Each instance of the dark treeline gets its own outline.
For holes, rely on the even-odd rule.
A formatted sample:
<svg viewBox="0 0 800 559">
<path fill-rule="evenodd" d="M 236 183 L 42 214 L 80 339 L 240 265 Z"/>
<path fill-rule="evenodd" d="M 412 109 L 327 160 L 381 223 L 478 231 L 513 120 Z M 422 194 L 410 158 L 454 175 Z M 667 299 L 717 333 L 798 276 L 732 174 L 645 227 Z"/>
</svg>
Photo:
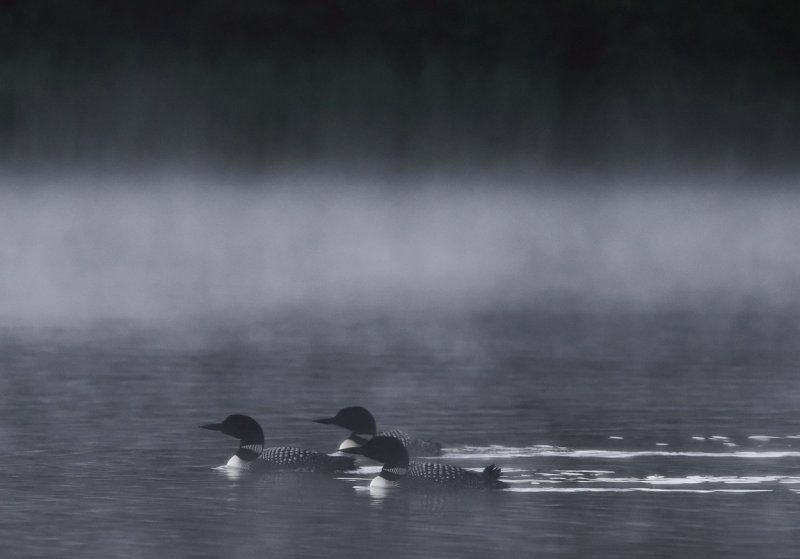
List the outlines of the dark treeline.
<svg viewBox="0 0 800 559">
<path fill-rule="evenodd" d="M 4 166 L 22 168 L 47 164 L 146 165 L 195 162 L 260 169 L 295 163 L 386 165 L 398 168 L 461 163 L 554 170 L 652 167 L 663 171 L 700 167 L 768 171 L 792 170 L 800 143 L 800 5 L 791 2 L 738 0 L 720 2 L 604 0 L 585 1 L 323 0 L 226 1 L 222 0 L 49 0 L 5 1 L 0 9 L 0 156 Z"/>
</svg>

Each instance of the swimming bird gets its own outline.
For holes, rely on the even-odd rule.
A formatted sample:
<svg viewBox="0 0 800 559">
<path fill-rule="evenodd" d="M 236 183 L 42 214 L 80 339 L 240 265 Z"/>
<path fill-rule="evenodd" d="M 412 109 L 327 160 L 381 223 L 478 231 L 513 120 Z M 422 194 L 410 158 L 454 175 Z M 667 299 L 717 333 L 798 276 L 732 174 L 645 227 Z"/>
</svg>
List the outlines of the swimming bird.
<svg viewBox="0 0 800 559">
<path fill-rule="evenodd" d="M 398 486 L 433 489 L 500 489 L 510 487 L 504 482 L 499 480 L 502 470 L 494 465 L 488 466 L 480 473 L 443 463 L 409 462 L 409 456 L 403 444 L 395 438 L 383 436 L 377 436 L 362 446 L 347 448 L 345 452 L 364 455 L 383 464 L 382 470 L 370 483 L 370 488 L 385 488 Z"/>
<path fill-rule="evenodd" d="M 379 436 L 391 437 L 400 441 L 406 448 L 409 455 L 414 456 L 436 456 L 441 455 L 442 447 L 441 443 L 435 441 L 415 439 L 405 432 L 400 430 L 393 430 L 377 433 L 375 418 L 366 408 L 359 406 L 342 408 L 334 417 L 312 420 L 317 423 L 337 425 L 351 431 L 351 435 L 339 445 L 338 450 L 344 451 L 350 448 L 362 446 L 374 437 Z"/>
<path fill-rule="evenodd" d="M 276 447 L 264 448 L 264 437 L 262 429 L 256 420 L 247 415 L 235 414 L 227 417 L 222 423 L 201 425 L 201 428 L 221 432 L 240 440 L 240 445 L 235 455 L 228 460 L 227 467 L 245 470 L 280 471 L 299 471 L 332 472 L 352 470 L 356 468 L 354 456 L 332 456 L 322 453 L 295 447 Z"/>
</svg>

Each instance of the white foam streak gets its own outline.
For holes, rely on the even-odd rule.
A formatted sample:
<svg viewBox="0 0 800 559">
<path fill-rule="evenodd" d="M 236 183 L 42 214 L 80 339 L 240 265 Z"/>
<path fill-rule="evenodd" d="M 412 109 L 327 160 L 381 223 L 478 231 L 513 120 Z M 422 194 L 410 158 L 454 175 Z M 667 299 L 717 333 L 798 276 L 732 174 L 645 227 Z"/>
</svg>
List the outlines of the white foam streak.
<svg viewBox="0 0 800 559">
<path fill-rule="evenodd" d="M 722 493 L 762 493 L 771 492 L 774 490 L 768 489 L 687 489 L 640 487 L 627 487 L 623 488 L 615 487 L 604 488 L 588 487 L 536 487 L 522 488 L 515 487 L 505 490 L 509 492 L 528 493 L 631 493 L 636 492 L 659 493 L 692 493 L 699 494 Z"/>
<path fill-rule="evenodd" d="M 795 458 L 800 457 L 800 451 L 792 450 L 773 451 L 769 450 L 737 451 L 685 451 L 643 450 L 631 451 L 596 449 L 589 449 L 581 450 L 558 447 L 536 445 L 527 447 L 509 447 L 494 445 L 486 447 L 468 446 L 457 449 L 446 449 L 446 458 L 459 459 L 495 459 L 506 458 L 551 457 L 597 458 L 608 459 L 628 459 L 642 457 L 697 457 L 720 458 L 761 459 L 770 459 L 791 457 Z"/>
<path fill-rule="evenodd" d="M 800 481 L 798 478 L 786 478 L 783 476 L 772 475 L 764 476 L 715 476 L 691 475 L 684 477 L 677 477 L 649 476 L 645 478 L 633 478 L 599 477 L 591 479 L 580 480 L 580 483 L 605 483 L 628 484 L 669 485 L 725 484 L 743 484 L 748 485 L 783 481 L 789 479 L 793 483 Z"/>
</svg>

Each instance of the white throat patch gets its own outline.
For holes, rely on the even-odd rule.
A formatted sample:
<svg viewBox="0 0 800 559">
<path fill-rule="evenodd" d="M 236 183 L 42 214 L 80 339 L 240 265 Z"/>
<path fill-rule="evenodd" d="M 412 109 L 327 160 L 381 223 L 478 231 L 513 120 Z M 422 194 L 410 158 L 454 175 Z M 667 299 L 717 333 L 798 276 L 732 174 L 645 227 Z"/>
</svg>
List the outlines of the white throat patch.
<svg viewBox="0 0 800 559">
<path fill-rule="evenodd" d="M 362 445 L 350 438 L 347 438 L 339 445 L 338 450 L 343 450 L 352 448 L 356 448 L 362 446 Z M 357 435 L 367 441 L 369 441 L 372 437 L 372 435 Z"/>
</svg>

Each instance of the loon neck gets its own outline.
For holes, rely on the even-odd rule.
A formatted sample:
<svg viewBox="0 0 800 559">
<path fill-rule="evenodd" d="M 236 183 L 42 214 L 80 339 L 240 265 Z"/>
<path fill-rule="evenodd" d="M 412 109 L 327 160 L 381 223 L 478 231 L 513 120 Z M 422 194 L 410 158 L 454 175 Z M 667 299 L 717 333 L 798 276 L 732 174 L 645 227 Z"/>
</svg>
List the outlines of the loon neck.
<svg viewBox="0 0 800 559">
<path fill-rule="evenodd" d="M 371 434 L 367 433 L 360 433 L 352 432 L 348 439 L 360 445 L 365 445 L 374 437 L 374 433 Z"/>
<path fill-rule="evenodd" d="M 398 466 L 388 467 L 384 466 L 378 476 L 390 482 L 395 482 L 399 481 L 402 477 L 406 475 L 408 468 L 403 466 Z"/>
<path fill-rule="evenodd" d="M 238 450 L 235 455 L 244 462 L 249 462 L 255 460 L 261 456 L 263 449 L 263 443 L 246 443 L 242 441 Z"/>
</svg>

